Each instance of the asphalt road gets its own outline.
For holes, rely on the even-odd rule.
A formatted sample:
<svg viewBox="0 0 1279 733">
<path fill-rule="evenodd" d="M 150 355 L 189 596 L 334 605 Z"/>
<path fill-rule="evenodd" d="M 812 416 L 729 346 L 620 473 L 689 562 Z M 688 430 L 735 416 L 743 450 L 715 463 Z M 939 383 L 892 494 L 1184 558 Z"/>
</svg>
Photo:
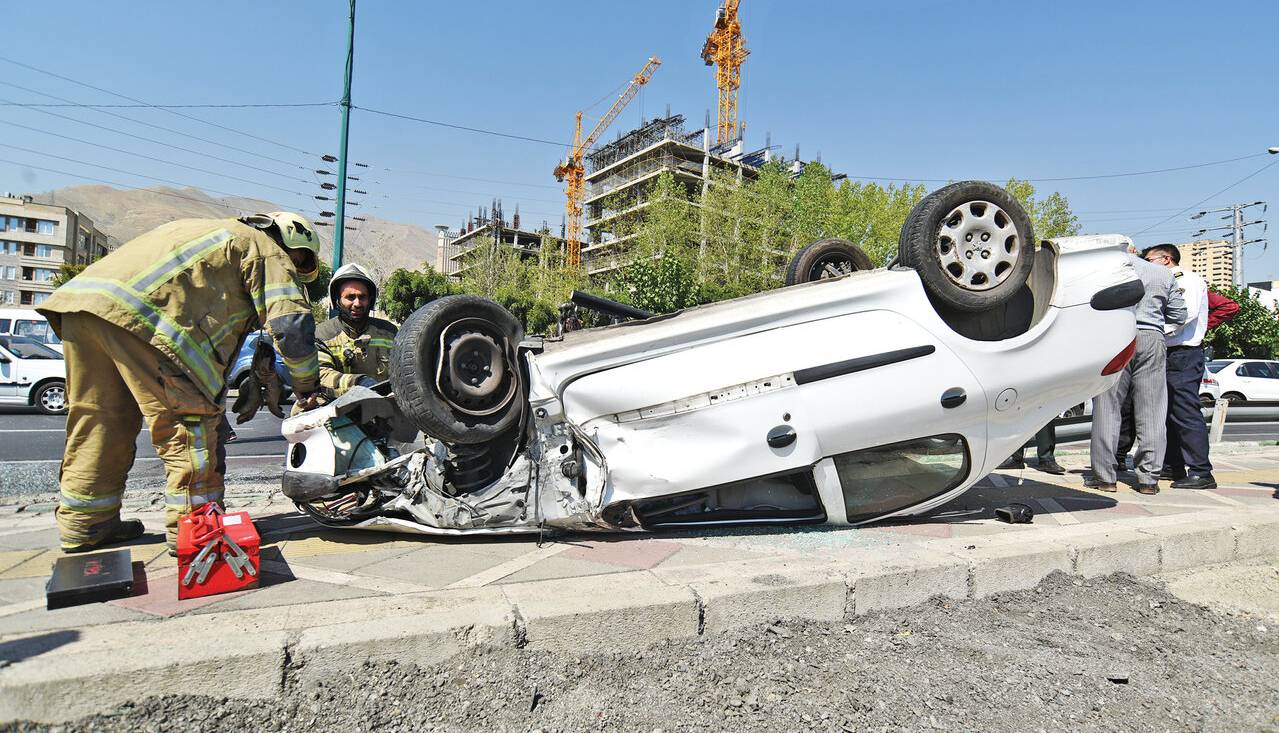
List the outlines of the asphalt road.
<svg viewBox="0 0 1279 733">
<path fill-rule="evenodd" d="M 56 491 L 58 471 L 65 443 L 65 416 L 47 416 L 33 408 L 0 407 L 0 496 Z M 280 420 L 264 410 L 244 425 L 234 426 L 234 414 L 230 415 L 238 438 L 227 445 L 228 479 L 277 481 L 287 445 L 280 432 Z M 130 485 L 163 485 L 163 466 L 151 443 L 149 432 L 144 427 L 138 436 L 135 464 L 130 476 Z"/>
</svg>

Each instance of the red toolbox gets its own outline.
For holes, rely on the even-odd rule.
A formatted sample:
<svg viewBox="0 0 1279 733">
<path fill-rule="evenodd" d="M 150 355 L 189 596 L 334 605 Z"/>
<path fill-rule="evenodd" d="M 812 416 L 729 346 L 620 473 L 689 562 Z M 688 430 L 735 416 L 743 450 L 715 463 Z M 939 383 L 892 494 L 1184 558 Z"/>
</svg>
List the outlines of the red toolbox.
<svg viewBox="0 0 1279 733">
<path fill-rule="evenodd" d="M 247 512 L 225 514 L 214 504 L 208 504 L 180 520 L 177 539 L 179 599 L 193 598 L 257 587 L 260 574 L 260 537 Z"/>
</svg>

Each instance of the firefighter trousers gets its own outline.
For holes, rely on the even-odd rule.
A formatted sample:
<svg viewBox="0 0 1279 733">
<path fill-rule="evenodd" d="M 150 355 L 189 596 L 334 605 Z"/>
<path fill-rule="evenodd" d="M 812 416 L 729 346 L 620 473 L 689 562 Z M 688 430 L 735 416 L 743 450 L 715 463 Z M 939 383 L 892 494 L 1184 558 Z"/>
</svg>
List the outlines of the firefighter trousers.
<svg viewBox="0 0 1279 733">
<path fill-rule="evenodd" d="M 137 437 L 144 418 L 166 473 L 165 506 L 166 535 L 170 548 L 175 545 L 179 517 L 209 502 L 221 503 L 224 485 L 226 424 L 221 405 L 209 400 L 175 364 L 153 347 L 130 332 L 96 316 L 80 312 L 64 314 L 61 328 L 68 382 L 67 440 L 60 475 L 61 500 L 56 515 L 63 547 L 100 542 L 118 524 L 126 478 L 134 462 Z"/>
</svg>

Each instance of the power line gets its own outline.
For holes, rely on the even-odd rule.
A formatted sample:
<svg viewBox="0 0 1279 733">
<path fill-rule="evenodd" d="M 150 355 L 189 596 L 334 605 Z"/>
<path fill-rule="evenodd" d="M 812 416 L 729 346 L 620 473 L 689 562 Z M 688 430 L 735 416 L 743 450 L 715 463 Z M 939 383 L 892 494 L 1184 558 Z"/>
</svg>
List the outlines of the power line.
<svg viewBox="0 0 1279 733">
<path fill-rule="evenodd" d="M 282 164 L 291 168 L 306 169 L 305 167 L 293 162 L 265 155 L 224 143 L 219 142 L 188 133 L 105 110 L 101 109 L 93 109 L 97 112 L 120 119 L 167 132 L 176 135 L 200 141 L 214 146 L 228 149 L 258 158 Z M 26 87 L 6 81 L 0 80 L 0 84 L 63 102 L 71 102 L 71 100 L 48 93 Z M 1 100 L 5 105 L 29 108 L 33 111 L 55 116 L 78 122 L 83 122 L 76 118 L 63 115 L 40 108 L 14 102 L 10 100 Z"/>
<path fill-rule="evenodd" d="M 1177 212 L 1137 233 L 1141 234 L 1164 223 L 1180 216 L 1214 198 L 1219 195 L 1252 178 L 1279 163 L 1279 160 L 1275 160 L 1238 180 L 1230 184 L 1224 188 Z"/>
<path fill-rule="evenodd" d="M 169 192 L 154 190 L 99 178 L 50 168 L 27 163 L 0 158 L 0 163 L 6 163 L 24 168 L 28 168 L 72 177 L 119 187 L 127 190 L 144 191 L 158 195 L 163 195 L 207 205 L 213 205 L 241 212 L 244 210 L 216 200 L 204 200 Z"/>
<path fill-rule="evenodd" d="M 1216 166 L 1264 156 L 1265 152 L 1231 158 L 1173 167 L 1140 171 L 1061 177 L 1012 177 L 1020 181 L 1035 183 L 1041 183 L 1105 179 L 1151 175 Z M 904 182 L 950 183 L 956 179 L 916 178 L 866 176 L 847 174 L 847 178 L 861 180 Z M 986 177 L 986 180 L 998 180 L 1004 177 Z"/>
<path fill-rule="evenodd" d="M 245 163 L 161 141 L 103 125 L 101 125 L 43 109 L 35 109 L 34 111 L 116 134 L 122 135 L 158 145 L 231 164 L 241 167 L 251 169 L 305 183 L 305 180 L 257 166 Z M 306 170 L 299 165 L 300 169 Z"/>
<path fill-rule="evenodd" d="M 332 106 L 336 106 L 337 102 L 289 103 L 255 103 L 217 104 L 213 103 L 197 104 L 101 104 L 72 102 L 52 103 L 5 102 L 0 106 L 47 107 L 69 107 L 98 109 L 109 108 L 198 109 L 286 108 L 306 108 Z"/>
<path fill-rule="evenodd" d="M 380 168 L 384 171 L 407 175 L 415 175 L 446 178 L 460 180 L 538 188 L 544 188 L 562 191 L 562 186 L 547 184 L 539 184 L 473 177 L 461 176 L 428 171 L 422 171 L 403 169 Z"/>
<path fill-rule="evenodd" d="M 103 149 L 126 154 L 161 163 L 242 182 L 265 188 L 277 190 L 296 195 L 303 196 L 304 194 L 288 189 L 210 170 L 162 159 L 136 152 L 104 145 L 81 139 L 0 119 L 0 123 L 84 144 Z"/>
<path fill-rule="evenodd" d="M 211 126 L 294 151 L 311 157 L 314 153 L 283 143 L 205 120 L 170 109 L 156 107 L 142 100 L 96 86 L 4 57 L 0 56 L 0 60 L 8 63 L 56 78 L 87 88 L 149 107 L 154 107 L 170 114 Z"/>
<path fill-rule="evenodd" d="M 21 151 L 106 170 L 127 175 L 144 178 L 161 182 L 220 194 L 228 196 L 241 196 L 241 194 L 206 187 L 196 186 L 189 183 L 172 180 L 103 165 L 68 157 L 8 144 L 0 141 L 0 147 Z"/>
<path fill-rule="evenodd" d="M 426 124 L 493 136 L 561 147 L 566 147 L 568 143 L 560 142 L 467 126 L 439 121 L 359 106 L 351 105 L 351 108 L 374 114 Z"/>
</svg>

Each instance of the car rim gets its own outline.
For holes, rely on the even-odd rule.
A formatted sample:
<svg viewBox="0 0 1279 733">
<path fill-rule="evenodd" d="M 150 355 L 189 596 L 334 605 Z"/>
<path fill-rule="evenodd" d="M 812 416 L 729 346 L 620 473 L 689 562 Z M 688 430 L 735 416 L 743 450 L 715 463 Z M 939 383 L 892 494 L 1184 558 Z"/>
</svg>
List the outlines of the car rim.
<svg viewBox="0 0 1279 733">
<path fill-rule="evenodd" d="M 829 254 L 817 259 L 810 267 L 808 273 L 808 281 L 837 278 L 854 272 L 857 268 L 849 257 L 838 254 Z"/>
<path fill-rule="evenodd" d="M 988 201 L 970 201 L 954 208 L 943 220 L 937 236 L 935 250 L 946 276 L 955 284 L 969 291 L 987 291 L 1005 282 L 1012 274 L 1021 252 L 1021 240 L 1011 217 L 998 206 Z"/>
<path fill-rule="evenodd" d="M 485 416 L 494 414 L 506 407 L 517 392 L 517 378 L 507 359 L 506 339 L 499 335 L 494 325 L 481 319 L 463 319 L 445 328 L 440 336 L 441 358 L 437 371 L 437 386 L 445 400 L 454 408 L 468 415 Z"/>
<path fill-rule="evenodd" d="M 66 397 L 65 388 L 58 386 L 47 388 L 43 391 L 40 397 L 40 403 L 46 409 L 52 411 L 59 412 L 65 409 L 66 405 Z"/>
</svg>

